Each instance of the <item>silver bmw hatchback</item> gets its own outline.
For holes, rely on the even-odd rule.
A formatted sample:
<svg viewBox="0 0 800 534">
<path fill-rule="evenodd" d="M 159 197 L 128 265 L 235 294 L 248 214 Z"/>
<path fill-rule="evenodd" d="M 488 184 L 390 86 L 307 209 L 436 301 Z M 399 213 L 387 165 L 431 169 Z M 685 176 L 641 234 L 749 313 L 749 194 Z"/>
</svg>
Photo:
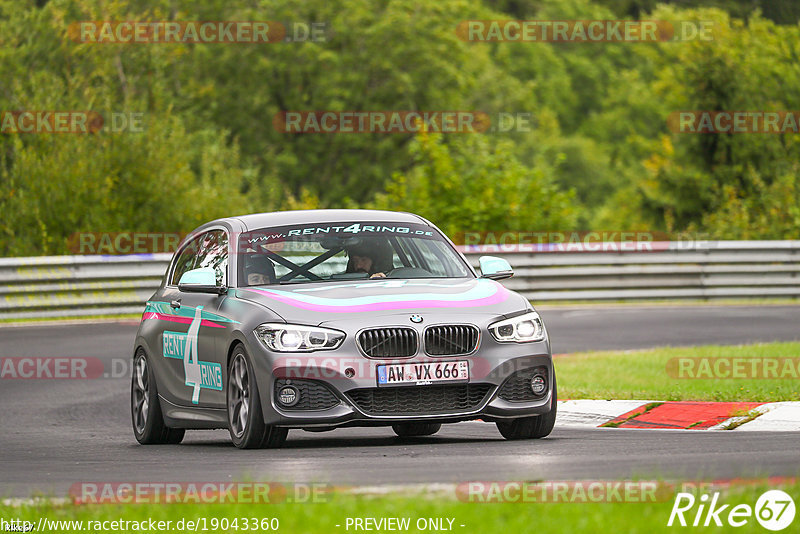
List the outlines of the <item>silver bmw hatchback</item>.
<svg viewBox="0 0 800 534">
<path fill-rule="evenodd" d="M 178 246 L 160 286 L 147 303 L 135 340 L 131 400 L 134 436 L 142 444 L 180 443 L 188 429 L 228 429 L 233 443 L 240 448 L 279 447 L 286 441 L 289 428 L 322 431 L 348 426 L 390 426 L 399 437 L 434 435 L 443 424 L 476 419 L 495 423 L 505 439 L 543 438 L 551 432 L 556 418 L 556 381 L 547 331 L 539 315 L 526 299 L 497 282 L 514 274 L 504 258 L 480 257 L 480 272 L 476 272 L 448 238 L 430 222 L 414 214 L 366 210 L 311 210 L 257 214 L 219 219 L 197 228 Z"/>
</svg>

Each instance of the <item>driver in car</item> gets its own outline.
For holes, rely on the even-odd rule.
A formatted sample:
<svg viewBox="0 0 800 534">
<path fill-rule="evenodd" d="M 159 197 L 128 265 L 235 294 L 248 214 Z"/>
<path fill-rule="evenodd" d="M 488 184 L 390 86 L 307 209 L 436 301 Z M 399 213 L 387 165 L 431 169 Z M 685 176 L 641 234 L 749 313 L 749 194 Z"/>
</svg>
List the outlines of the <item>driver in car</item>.
<svg viewBox="0 0 800 534">
<path fill-rule="evenodd" d="M 245 262 L 245 269 L 247 284 L 249 286 L 265 285 L 275 283 L 275 276 L 274 267 L 270 261 L 257 254 L 247 255 Z"/>
<path fill-rule="evenodd" d="M 348 261 L 346 273 L 365 273 L 371 278 L 385 278 L 388 272 L 392 270 L 392 252 L 388 242 L 374 240 L 372 241 L 359 244 L 348 248 Z"/>
</svg>

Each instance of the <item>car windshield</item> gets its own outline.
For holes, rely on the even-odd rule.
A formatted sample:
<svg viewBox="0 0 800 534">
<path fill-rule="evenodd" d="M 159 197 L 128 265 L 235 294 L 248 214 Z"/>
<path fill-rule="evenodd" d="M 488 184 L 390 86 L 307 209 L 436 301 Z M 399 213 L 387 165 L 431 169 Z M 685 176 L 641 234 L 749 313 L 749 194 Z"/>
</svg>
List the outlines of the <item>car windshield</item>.
<svg viewBox="0 0 800 534">
<path fill-rule="evenodd" d="M 436 230 L 426 225 L 406 223 L 347 222 L 289 226 L 261 229 L 242 234 L 239 238 L 239 286 L 249 286 L 376 278 L 406 279 L 411 278 L 460 278 L 473 276 L 462 258 Z"/>
</svg>

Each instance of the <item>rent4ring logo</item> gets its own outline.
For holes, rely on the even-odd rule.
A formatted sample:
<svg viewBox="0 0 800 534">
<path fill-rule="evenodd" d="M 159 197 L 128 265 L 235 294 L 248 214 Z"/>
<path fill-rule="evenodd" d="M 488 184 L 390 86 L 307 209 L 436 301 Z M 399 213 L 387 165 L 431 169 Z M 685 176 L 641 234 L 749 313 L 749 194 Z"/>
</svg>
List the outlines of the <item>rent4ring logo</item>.
<svg viewBox="0 0 800 534">
<path fill-rule="evenodd" d="M 202 306 L 197 306 L 194 319 L 190 325 L 188 333 L 164 331 L 163 336 L 163 355 L 168 358 L 182 359 L 184 364 L 185 384 L 193 388 L 192 404 L 199 404 L 200 388 L 222 391 L 222 369 L 220 363 L 198 361 L 198 335 L 201 322 Z"/>
<path fill-rule="evenodd" d="M 762 494 L 757 500 L 754 507 L 748 504 L 738 504 L 731 507 L 731 504 L 719 504 L 720 493 L 716 492 L 711 496 L 705 493 L 696 498 L 694 494 L 681 492 L 676 495 L 674 504 L 668 521 L 667 526 L 691 526 L 696 527 L 721 526 L 725 523 L 732 527 L 740 527 L 746 525 L 754 517 L 763 528 L 773 531 L 782 531 L 792 524 L 795 516 L 795 504 L 791 496 L 780 490 L 769 490 Z"/>
</svg>

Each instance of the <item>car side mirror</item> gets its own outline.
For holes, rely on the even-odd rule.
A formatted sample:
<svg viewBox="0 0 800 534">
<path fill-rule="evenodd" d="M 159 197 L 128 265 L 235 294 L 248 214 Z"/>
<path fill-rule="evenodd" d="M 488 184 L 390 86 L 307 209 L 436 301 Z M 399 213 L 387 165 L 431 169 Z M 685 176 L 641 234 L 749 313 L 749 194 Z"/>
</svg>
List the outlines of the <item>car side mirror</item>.
<svg viewBox="0 0 800 534">
<path fill-rule="evenodd" d="M 510 278 L 514 274 L 513 270 L 508 261 L 502 258 L 490 256 L 481 256 L 479 259 L 479 264 L 482 278 L 486 278 L 494 280 L 500 280 Z"/>
<path fill-rule="evenodd" d="M 228 289 L 223 286 L 216 285 L 216 273 L 214 269 L 206 267 L 206 268 L 193 269 L 186 272 L 181 276 L 178 286 L 179 290 L 186 292 L 222 294 Z"/>
</svg>

